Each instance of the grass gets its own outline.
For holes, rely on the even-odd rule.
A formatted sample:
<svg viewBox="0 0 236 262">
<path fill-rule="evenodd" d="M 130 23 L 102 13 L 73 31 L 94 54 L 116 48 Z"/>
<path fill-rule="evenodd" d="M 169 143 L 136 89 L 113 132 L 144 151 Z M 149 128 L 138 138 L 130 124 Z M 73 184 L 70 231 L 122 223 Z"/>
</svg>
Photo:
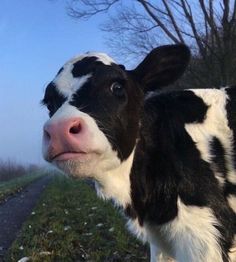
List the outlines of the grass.
<svg viewBox="0 0 236 262">
<path fill-rule="evenodd" d="M 23 226 L 22 233 L 9 250 L 6 261 L 17 261 L 23 257 L 30 257 L 32 261 L 59 261 L 57 262 L 82 261 L 114 262 L 123 261 L 148 261 L 147 248 L 135 240 L 126 230 L 124 224 L 124 219 L 114 208 L 110 202 L 105 202 L 98 199 L 95 192 L 84 182 L 67 179 L 63 177 L 56 177 L 45 191 L 39 203 L 29 219 Z"/>
<path fill-rule="evenodd" d="M 17 178 L 12 179 L 8 181 L 2 182 L 0 182 L 0 203 L 4 201 L 5 199 L 11 195 L 13 195 L 18 192 L 22 190 L 25 186 L 29 184 L 35 180 L 41 177 L 46 174 L 42 171 L 36 171 L 31 173 L 23 175 Z"/>
</svg>

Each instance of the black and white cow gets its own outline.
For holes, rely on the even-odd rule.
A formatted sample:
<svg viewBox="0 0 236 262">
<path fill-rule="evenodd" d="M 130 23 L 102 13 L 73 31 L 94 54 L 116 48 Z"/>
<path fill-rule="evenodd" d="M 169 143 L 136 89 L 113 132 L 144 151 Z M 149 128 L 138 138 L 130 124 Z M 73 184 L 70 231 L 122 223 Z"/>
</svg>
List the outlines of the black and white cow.
<svg viewBox="0 0 236 262">
<path fill-rule="evenodd" d="M 112 199 L 123 208 L 129 220 L 129 228 L 140 238 L 150 243 L 151 251 L 151 261 L 166 261 L 167 256 L 182 262 L 217 262 L 236 261 L 233 251 L 236 231 L 236 88 L 188 90 L 155 93 L 151 95 L 149 91 L 154 91 L 173 82 L 181 76 L 188 64 L 190 53 L 187 47 L 182 45 L 170 45 L 156 48 L 133 70 L 126 70 L 124 66 L 116 64 L 109 56 L 99 53 L 89 53 L 76 57 L 68 62 L 62 67 L 53 81 L 47 87 L 42 103 L 48 107 L 50 118 L 44 125 L 43 150 L 44 158 L 72 176 L 95 179 L 98 195 L 106 199 Z"/>
</svg>

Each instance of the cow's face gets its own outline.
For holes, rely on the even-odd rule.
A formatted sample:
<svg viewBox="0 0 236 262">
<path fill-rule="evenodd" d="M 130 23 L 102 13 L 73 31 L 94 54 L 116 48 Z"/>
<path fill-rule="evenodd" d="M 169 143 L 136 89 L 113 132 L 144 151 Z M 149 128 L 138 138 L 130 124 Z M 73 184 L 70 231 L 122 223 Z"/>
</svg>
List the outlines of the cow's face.
<svg viewBox="0 0 236 262">
<path fill-rule="evenodd" d="M 143 101 L 143 95 L 145 92 L 167 84 L 173 81 L 181 75 L 186 66 L 189 55 L 188 49 L 183 46 L 165 46 L 152 51 L 138 67 L 132 71 L 128 71 L 122 66 L 117 65 L 111 58 L 103 54 L 91 53 L 74 58 L 64 65 L 55 78 L 47 87 L 43 101 L 43 104 L 48 107 L 50 119 L 44 124 L 43 147 L 43 153 L 46 160 L 54 164 L 66 172 L 74 176 L 96 177 L 109 170 L 117 168 L 121 162 L 127 159 L 131 154 L 134 149 L 138 135 L 140 118 L 140 113 Z"/>
<path fill-rule="evenodd" d="M 77 57 L 65 64 L 56 77 L 47 87 L 43 103 L 48 107 L 50 118 L 44 126 L 43 150 L 45 159 L 55 164 L 67 172 L 74 174 L 79 174 L 85 176 L 95 176 L 94 171 L 99 172 L 103 172 L 109 169 L 117 166 L 130 155 L 134 147 L 137 136 L 140 106 L 139 106 L 142 96 L 141 89 L 134 86 L 134 82 L 124 69 L 116 64 L 108 57 L 102 54 L 87 54 L 89 55 Z"/>
</svg>

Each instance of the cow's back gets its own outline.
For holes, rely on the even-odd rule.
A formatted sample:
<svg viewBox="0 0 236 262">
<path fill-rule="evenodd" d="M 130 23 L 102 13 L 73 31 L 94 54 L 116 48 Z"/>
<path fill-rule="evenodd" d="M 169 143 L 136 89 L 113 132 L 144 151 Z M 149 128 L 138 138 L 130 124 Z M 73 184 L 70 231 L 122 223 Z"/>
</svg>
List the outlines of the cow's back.
<svg viewBox="0 0 236 262">
<path fill-rule="evenodd" d="M 235 213 L 236 196 L 235 185 L 236 173 L 234 157 L 235 147 L 235 126 L 234 117 L 236 110 L 234 109 L 236 89 L 198 89 L 166 92 L 152 95 L 147 98 L 144 105 L 144 116 L 142 120 L 140 141 L 137 145 L 135 160 L 131 175 L 131 181 L 133 205 L 142 224 L 148 222 L 162 227 L 164 241 L 168 242 L 169 246 L 173 246 L 173 243 L 169 243 L 169 237 L 179 245 L 178 239 L 185 239 L 184 245 L 189 246 L 185 237 L 181 235 L 182 231 L 177 229 L 191 227 L 193 238 L 205 243 L 211 248 L 215 244 L 214 240 L 219 232 L 212 237 L 212 242 L 204 239 L 205 233 L 200 234 L 196 233 L 208 223 L 208 230 L 215 230 L 215 225 L 219 223 L 222 242 L 219 240 L 224 248 L 225 252 L 231 247 L 236 230 L 236 218 Z M 194 221 L 199 221 L 195 227 L 187 221 Z M 209 212 L 207 217 L 203 210 Z M 214 222 L 209 218 L 214 217 Z M 153 232 L 151 227 L 149 234 Z M 166 229 L 164 225 L 168 225 Z"/>
<path fill-rule="evenodd" d="M 210 163 L 211 168 L 217 178 L 226 198 L 227 198 L 231 206 L 236 213 L 236 137 L 236 88 L 230 87 L 232 88 L 216 89 L 200 89 L 192 90 L 194 94 L 201 98 L 208 107 L 204 120 L 201 123 L 197 122 L 189 123 L 185 124 L 185 128 L 195 143 L 201 155 L 202 159 Z"/>
</svg>

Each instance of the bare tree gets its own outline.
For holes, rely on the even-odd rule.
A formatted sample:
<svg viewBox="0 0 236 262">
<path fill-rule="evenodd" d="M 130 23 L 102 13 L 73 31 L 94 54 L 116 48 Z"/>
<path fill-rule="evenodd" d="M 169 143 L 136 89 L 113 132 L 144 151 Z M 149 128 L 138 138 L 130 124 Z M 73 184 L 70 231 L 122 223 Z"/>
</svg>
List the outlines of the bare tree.
<svg viewBox="0 0 236 262">
<path fill-rule="evenodd" d="M 131 1 L 113 0 L 72 0 L 70 3 L 69 14 L 79 19 L 88 19 L 96 14 L 107 12 L 109 17 L 107 22 L 101 28 L 108 33 L 108 44 L 112 47 L 115 52 L 127 57 L 131 55 L 137 58 L 148 52 L 152 48 L 164 43 L 181 43 L 186 44 L 191 47 L 193 55 L 192 63 L 190 67 L 189 84 L 195 83 L 199 86 L 217 86 L 228 85 L 236 82 L 236 0 L 198 0 L 194 1 L 188 0 L 135 0 Z"/>
</svg>

